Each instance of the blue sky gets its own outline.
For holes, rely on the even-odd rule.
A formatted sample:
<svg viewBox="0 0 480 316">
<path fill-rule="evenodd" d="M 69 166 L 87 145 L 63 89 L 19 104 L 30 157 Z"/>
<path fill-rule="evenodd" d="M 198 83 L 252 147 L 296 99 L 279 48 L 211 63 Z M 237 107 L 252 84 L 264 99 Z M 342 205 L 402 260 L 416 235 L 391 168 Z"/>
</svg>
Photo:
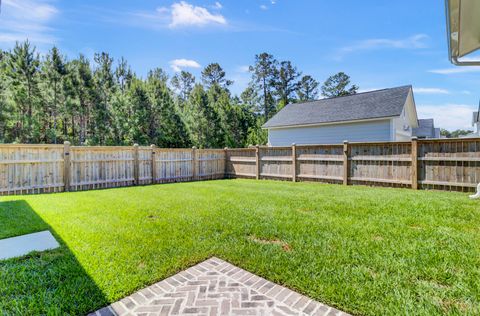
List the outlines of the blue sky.
<svg viewBox="0 0 480 316">
<path fill-rule="evenodd" d="M 42 54 L 55 44 L 71 59 L 81 53 L 92 59 L 94 52 L 107 51 L 117 58 L 124 56 L 139 75 L 144 76 L 150 68 L 162 67 L 172 75 L 180 69 L 191 71 L 198 79 L 201 68 L 211 62 L 219 62 L 235 82 L 233 92 L 240 93 L 250 79 L 245 67 L 253 63 L 254 55 L 266 51 L 280 60 L 290 60 L 305 74 L 310 74 L 322 83 L 329 75 L 342 71 L 347 72 L 362 91 L 409 84 L 413 85 L 420 118 L 434 117 L 438 126 L 450 129 L 470 127 L 472 111 L 476 109 L 480 95 L 477 88 L 480 84 L 480 68 L 460 68 L 450 65 L 447 56 L 443 0 L 411 0 L 395 1 L 373 0 L 236 0 L 141 1 L 47 0 L 2 0 L 2 11 L 0 15 L 0 48 L 10 49 L 16 40 L 30 39 Z"/>
</svg>

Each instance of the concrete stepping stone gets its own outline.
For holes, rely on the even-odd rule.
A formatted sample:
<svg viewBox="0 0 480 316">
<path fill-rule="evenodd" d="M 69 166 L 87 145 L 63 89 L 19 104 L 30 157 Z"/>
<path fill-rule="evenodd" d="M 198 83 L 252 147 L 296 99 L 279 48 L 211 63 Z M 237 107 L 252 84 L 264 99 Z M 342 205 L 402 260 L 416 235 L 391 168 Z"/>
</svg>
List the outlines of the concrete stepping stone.
<svg viewBox="0 0 480 316">
<path fill-rule="evenodd" d="M 135 293 L 121 300 L 88 315 L 90 316 L 157 315 L 280 315 L 326 315 L 347 316 L 348 314 L 316 301 L 284 287 L 257 276 L 220 259 L 214 257 Z"/>
<path fill-rule="evenodd" d="M 28 254 L 33 251 L 43 251 L 58 248 L 59 244 L 55 239 L 53 235 L 48 231 L 39 232 L 25 235 L 8 238 L 0 240 L 0 260 L 10 259 L 11 258 L 20 257 Z"/>
</svg>

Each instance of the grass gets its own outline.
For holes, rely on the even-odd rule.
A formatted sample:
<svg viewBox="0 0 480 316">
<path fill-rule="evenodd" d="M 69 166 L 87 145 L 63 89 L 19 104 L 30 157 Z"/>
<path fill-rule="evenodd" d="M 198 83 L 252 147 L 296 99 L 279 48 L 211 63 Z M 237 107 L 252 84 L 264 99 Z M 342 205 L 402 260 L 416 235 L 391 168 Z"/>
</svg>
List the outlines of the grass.
<svg viewBox="0 0 480 316">
<path fill-rule="evenodd" d="M 245 180 L 220 180 L 215 181 L 173 184 L 71 193 L 6 197 L 0 198 L 0 238 L 46 229 L 50 229 L 62 244 L 61 249 L 29 255 L 25 258 L 0 261 L 0 310 L 4 314 L 85 314 L 214 255 L 325 303 L 354 314 L 365 315 L 391 315 L 480 314 L 480 207 L 477 201 L 469 201 L 466 194 L 458 193 L 300 183 Z"/>
</svg>

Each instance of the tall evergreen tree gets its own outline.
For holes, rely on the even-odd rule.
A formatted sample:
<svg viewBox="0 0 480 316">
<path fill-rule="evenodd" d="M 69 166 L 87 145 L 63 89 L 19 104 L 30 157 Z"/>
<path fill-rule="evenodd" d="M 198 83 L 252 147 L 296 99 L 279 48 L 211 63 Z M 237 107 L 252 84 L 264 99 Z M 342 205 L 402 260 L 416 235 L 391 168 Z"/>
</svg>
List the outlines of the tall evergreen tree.
<svg viewBox="0 0 480 316">
<path fill-rule="evenodd" d="M 214 108 L 210 105 L 208 97 L 202 85 L 196 84 L 191 93 L 185 112 L 185 118 L 192 143 L 199 148 L 210 148 L 219 147 L 223 141 L 219 136 L 219 132 L 214 128 L 219 126 L 219 118 L 217 113 Z"/>
<path fill-rule="evenodd" d="M 296 67 L 292 65 L 291 61 L 282 61 L 276 73 L 276 77 L 275 84 L 276 94 L 279 98 L 278 111 L 282 108 L 295 100 L 295 93 L 298 87 L 298 83 L 297 79 L 301 74 Z"/>
<path fill-rule="evenodd" d="M 257 91 L 253 85 L 249 84 L 246 89 L 242 92 L 240 96 L 241 100 L 245 107 L 246 107 L 252 112 L 256 114 L 259 114 L 258 109 L 259 97 Z"/>
<path fill-rule="evenodd" d="M 115 87 L 114 75 L 112 70 L 113 58 L 110 57 L 108 53 L 103 52 L 94 54 L 94 60 L 96 64 L 96 68 L 94 74 L 95 84 L 100 100 L 95 104 L 96 108 L 94 112 L 93 122 L 93 133 L 92 142 L 96 144 L 107 144 L 111 138 L 111 116 L 110 118 L 111 106 L 110 101 L 114 91 Z"/>
<path fill-rule="evenodd" d="M 304 75 L 301 79 L 298 85 L 297 90 L 297 94 L 299 98 L 299 100 L 303 102 L 307 101 L 311 101 L 317 99 L 318 97 L 318 88 L 319 84 L 314 78 L 309 75 Z"/>
<path fill-rule="evenodd" d="M 0 50 L 0 143 L 9 142 L 11 141 L 10 129 L 9 122 L 11 122 L 10 116 L 11 110 L 7 104 L 7 79 L 5 76 L 6 62 L 7 56 L 8 58 L 8 53 Z"/>
<path fill-rule="evenodd" d="M 148 78 L 149 80 L 153 78 L 164 83 L 166 85 L 169 79 L 169 77 L 167 73 L 161 68 L 158 68 L 158 67 L 151 70 L 150 70 L 148 74 Z"/>
<path fill-rule="evenodd" d="M 321 88 L 322 95 L 328 98 L 343 96 L 351 95 L 357 93 L 359 88 L 355 85 L 351 85 L 349 88 L 350 82 L 350 77 L 346 74 L 342 72 L 341 72 L 329 77 L 325 82 Z"/>
<path fill-rule="evenodd" d="M 60 53 L 57 47 L 53 47 L 47 56 L 42 66 L 42 69 L 44 77 L 42 90 L 43 90 L 45 97 L 44 109 L 48 114 L 43 119 L 47 122 L 47 126 L 45 126 L 46 132 L 46 141 L 49 142 L 57 143 L 58 125 L 58 115 L 64 109 L 65 103 L 65 97 L 64 88 L 65 78 L 67 74 L 66 62 L 64 57 Z"/>
<path fill-rule="evenodd" d="M 126 136 L 127 137 L 126 141 L 131 144 L 136 143 L 143 145 L 149 145 L 150 142 L 151 132 L 154 127 L 151 122 L 153 122 L 151 105 L 145 85 L 140 79 L 134 79 L 131 84 L 128 91 L 128 102 L 130 106 L 130 114 L 128 118 L 128 132 Z"/>
<path fill-rule="evenodd" d="M 233 84 L 233 81 L 225 79 L 226 74 L 222 67 L 217 63 L 210 63 L 202 72 L 202 81 L 204 85 L 208 88 L 213 85 L 218 85 L 224 88 L 225 88 Z"/>
<path fill-rule="evenodd" d="M 289 61 L 278 64 L 271 54 L 264 53 L 256 56 L 255 63 L 251 68 L 252 80 L 240 97 L 232 97 L 229 90 L 231 82 L 225 78 L 225 72 L 218 63 L 209 64 L 202 72 L 202 84 L 196 84 L 193 75 L 184 71 L 174 76 L 170 82 L 176 94 L 168 86 L 169 77 L 161 68 L 153 68 L 145 79 L 138 78 L 123 57 L 113 68 L 113 58 L 107 53 L 94 54 L 93 65 L 82 55 L 70 61 L 54 46 L 42 60 L 28 41 L 16 44 L 12 51 L 0 52 L 0 142 L 32 142 L 57 143 L 68 140 L 75 144 L 131 145 L 134 141 L 145 145 L 152 143 L 164 147 L 184 147 L 194 145 L 201 147 L 235 147 L 267 142 L 267 132 L 260 127 L 284 104 L 294 101 L 295 96 L 307 100 L 316 97 L 318 83 L 308 76 L 304 76 L 296 89 L 299 72 Z"/>
<path fill-rule="evenodd" d="M 99 102 L 100 98 L 96 89 L 93 74 L 88 59 L 81 54 L 78 59 L 74 60 L 68 64 L 69 71 L 67 87 L 70 96 L 67 108 L 64 115 L 63 134 L 65 138 L 72 141 L 76 141 L 80 144 L 84 144 L 91 141 L 89 141 L 95 129 L 95 121 L 92 119 L 96 116 L 94 113 L 97 108 L 96 104 Z"/>
<path fill-rule="evenodd" d="M 132 71 L 126 60 L 122 57 L 118 63 L 118 64 L 115 70 L 115 76 L 116 82 L 120 89 L 122 93 L 126 93 L 125 92 L 128 87 L 128 86 L 133 79 L 134 76 Z"/>
<path fill-rule="evenodd" d="M 273 95 L 273 90 L 275 83 L 276 68 L 278 63 L 272 54 L 262 53 L 255 56 L 255 64 L 249 67 L 249 69 L 252 74 L 252 86 L 254 86 L 258 93 L 261 103 L 259 111 L 267 121 L 276 112 L 275 101 Z"/>
<path fill-rule="evenodd" d="M 191 73 L 184 71 L 182 71 L 178 74 L 177 74 L 172 78 L 171 83 L 175 91 L 177 92 L 181 102 L 186 102 L 188 99 L 193 88 L 195 84 L 195 78 Z"/>
<path fill-rule="evenodd" d="M 40 109 L 41 99 L 40 91 L 38 86 L 39 78 L 39 70 L 40 61 L 35 49 L 28 41 L 21 43 L 17 43 L 8 58 L 5 73 L 10 85 L 10 92 L 12 93 L 13 111 L 12 116 L 15 121 L 14 135 L 15 141 L 24 142 L 40 142 L 40 134 L 38 121 L 39 115 L 38 110 Z"/>
<path fill-rule="evenodd" d="M 159 74 L 163 74 L 163 71 L 154 71 L 149 74 L 147 81 L 149 96 L 150 101 L 152 105 L 152 113 L 153 123 L 151 120 L 151 129 L 149 132 L 152 143 L 158 146 L 166 148 L 172 147 L 177 148 L 186 147 L 190 146 L 190 143 L 185 125 L 175 106 L 174 102 L 171 96 L 171 92 L 166 85 L 166 78 L 163 76 L 159 76 Z"/>
</svg>

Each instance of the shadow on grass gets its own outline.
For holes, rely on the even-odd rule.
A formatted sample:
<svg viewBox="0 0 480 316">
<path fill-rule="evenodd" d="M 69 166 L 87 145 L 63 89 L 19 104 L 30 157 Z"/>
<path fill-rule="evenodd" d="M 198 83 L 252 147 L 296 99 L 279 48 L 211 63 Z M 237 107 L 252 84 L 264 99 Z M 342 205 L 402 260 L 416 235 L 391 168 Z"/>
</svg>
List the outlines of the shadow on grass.
<svg viewBox="0 0 480 316">
<path fill-rule="evenodd" d="M 100 308 L 108 303 L 103 293 L 97 286 L 94 281 L 86 272 L 66 244 L 52 228 L 38 216 L 26 201 L 22 200 L 0 202 L 0 239 L 46 230 L 49 230 L 60 244 L 60 248 L 43 252 L 34 252 L 21 258 L 16 258 L 0 261 L 0 314 L 5 315 L 84 315 L 92 311 L 92 308 Z"/>
</svg>

